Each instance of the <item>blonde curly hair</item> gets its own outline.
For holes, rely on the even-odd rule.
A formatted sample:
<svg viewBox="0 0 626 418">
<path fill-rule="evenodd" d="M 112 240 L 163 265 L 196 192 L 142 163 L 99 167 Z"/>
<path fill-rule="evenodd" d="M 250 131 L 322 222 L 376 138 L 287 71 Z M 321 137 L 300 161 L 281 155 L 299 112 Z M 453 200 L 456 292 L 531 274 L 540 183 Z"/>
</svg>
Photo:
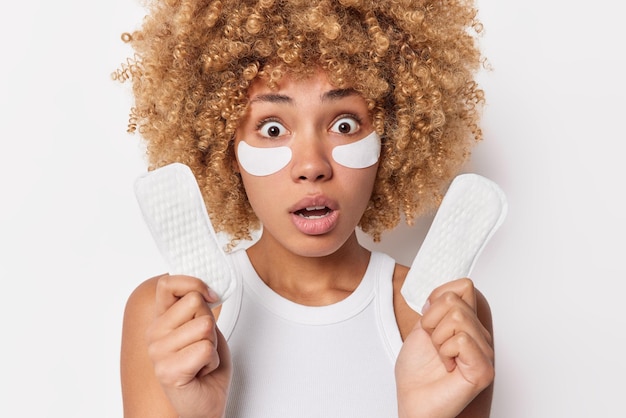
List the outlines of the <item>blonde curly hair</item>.
<svg viewBox="0 0 626 418">
<path fill-rule="evenodd" d="M 234 167 L 233 137 L 248 104 L 247 90 L 253 80 L 262 77 L 273 87 L 284 74 L 306 77 L 318 68 L 324 69 L 334 87 L 358 90 L 368 103 L 376 131 L 382 136 L 381 158 L 373 194 L 359 224 L 362 230 L 378 241 L 384 230 L 395 227 L 403 214 L 409 225 L 418 216 L 437 206 L 446 187 L 468 157 L 473 144 L 481 138 L 478 113 L 485 97 L 473 77 L 483 61 L 476 42 L 481 29 L 473 0 L 154 0 L 147 5 L 149 13 L 138 31 L 121 36 L 137 53 L 112 75 L 121 81 L 131 79 L 135 102 L 129 119 L 129 131 L 137 130 L 146 141 L 149 170 L 177 161 L 188 165 L 196 176 L 216 230 L 227 232 L 235 241 L 249 237 L 252 229 L 259 227 L 259 222 L 249 204 L 240 178 Z"/>
</svg>

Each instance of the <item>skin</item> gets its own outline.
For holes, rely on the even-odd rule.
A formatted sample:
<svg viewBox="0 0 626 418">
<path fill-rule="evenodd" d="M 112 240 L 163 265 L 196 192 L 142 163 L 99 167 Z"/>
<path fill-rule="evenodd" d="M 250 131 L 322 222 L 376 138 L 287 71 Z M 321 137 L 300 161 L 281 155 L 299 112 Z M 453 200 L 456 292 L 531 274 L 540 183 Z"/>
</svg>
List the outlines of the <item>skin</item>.
<svg viewBox="0 0 626 418">
<path fill-rule="evenodd" d="M 355 230 L 373 188 L 377 165 L 362 169 L 348 169 L 331 160 L 332 147 L 361 139 L 373 130 L 365 100 L 350 90 L 336 90 L 320 72 L 310 79 L 296 81 L 286 77 L 280 84 L 277 92 L 259 81 L 249 89 L 250 107 L 235 137 L 236 144 L 243 139 L 255 146 L 290 146 L 294 155 L 287 167 L 272 175 L 261 177 L 249 175 L 237 163 L 250 203 L 264 225 L 262 237 L 247 252 L 259 276 L 276 292 L 300 305 L 321 306 L 339 302 L 356 289 L 368 265 L 370 252 L 358 243 Z M 224 412 L 232 370 L 228 346 L 216 325 L 219 309 L 212 311 L 207 306 L 217 298 L 201 281 L 191 277 L 162 275 L 145 281 L 130 295 L 125 312 L 122 341 L 121 372 L 125 417 L 222 417 Z M 490 410 L 494 369 L 491 315 L 486 301 L 469 279 L 456 280 L 433 290 L 422 318 L 407 305 L 400 293 L 408 268 L 397 264 L 393 277 L 394 305 L 398 326 L 404 343 L 396 363 L 399 417 L 487 417 Z M 325 220 L 306 220 L 294 213 L 305 206 L 329 206 L 332 210 Z"/>
</svg>

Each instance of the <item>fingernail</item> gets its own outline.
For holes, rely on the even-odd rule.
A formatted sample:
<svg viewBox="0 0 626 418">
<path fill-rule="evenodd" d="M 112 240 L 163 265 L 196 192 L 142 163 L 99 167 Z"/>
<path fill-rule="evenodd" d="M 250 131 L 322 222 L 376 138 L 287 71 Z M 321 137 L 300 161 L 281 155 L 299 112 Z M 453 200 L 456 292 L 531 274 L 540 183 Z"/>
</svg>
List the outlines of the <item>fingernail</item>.
<svg viewBox="0 0 626 418">
<path fill-rule="evenodd" d="M 425 314 L 426 312 L 430 307 L 430 301 L 427 299 L 422 308 L 422 314 Z"/>
<path fill-rule="evenodd" d="M 219 301 L 219 295 L 214 291 L 210 288 L 208 288 L 209 303 L 210 302 L 215 302 Z"/>
</svg>

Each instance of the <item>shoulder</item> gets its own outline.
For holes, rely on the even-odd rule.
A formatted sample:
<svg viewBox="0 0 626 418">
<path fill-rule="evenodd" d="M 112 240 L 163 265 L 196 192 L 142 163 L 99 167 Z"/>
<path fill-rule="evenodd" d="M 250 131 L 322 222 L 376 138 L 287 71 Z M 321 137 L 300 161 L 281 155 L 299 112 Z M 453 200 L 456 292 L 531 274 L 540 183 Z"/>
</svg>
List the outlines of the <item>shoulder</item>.
<svg viewBox="0 0 626 418">
<path fill-rule="evenodd" d="M 407 266 L 396 264 L 393 276 L 393 305 L 397 323 L 403 341 L 407 337 L 421 316 L 408 305 L 401 293 L 401 289 L 409 270 Z M 477 314 L 478 318 L 486 329 L 492 332 L 492 321 L 491 310 L 488 302 L 484 295 L 477 289 L 475 289 L 476 298 Z"/>
<path fill-rule="evenodd" d="M 165 275 L 159 275 L 146 280 L 136 287 L 127 300 L 124 313 L 124 318 L 123 329 L 127 330 L 135 328 L 145 328 L 154 318 L 154 313 L 156 298 L 156 291 L 159 279 Z"/>
<path fill-rule="evenodd" d="M 126 354 L 132 352 L 136 353 L 141 351 L 140 347 L 145 349 L 145 332 L 155 317 L 156 295 L 156 291 L 159 279 L 165 275 L 161 275 L 146 280 L 136 287 L 127 300 L 124 312 L 122 332 L 122 354 Z"/>
<path fill-rule="evenodd" d="M 157 285 L 160 278 L 165 275 L 160 275 L 148 279 L 144 281 L 135 288 L 128 298 L 126 305 L 126 311 L 134 311 L 137 309 L 141 310 L 149 305 L 153 306 L 155 298 Z"/>
</svg>

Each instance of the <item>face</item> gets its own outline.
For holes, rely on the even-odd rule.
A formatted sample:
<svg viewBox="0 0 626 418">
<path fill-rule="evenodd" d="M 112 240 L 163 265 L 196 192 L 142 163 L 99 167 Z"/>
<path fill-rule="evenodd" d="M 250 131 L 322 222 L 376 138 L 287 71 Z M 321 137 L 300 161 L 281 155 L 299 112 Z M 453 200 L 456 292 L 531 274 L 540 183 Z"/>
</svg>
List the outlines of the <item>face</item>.
<svg viewBox="0 0 626 418">
<path fill-rule="evenodd" d="M 372 192 L 377 170 L 380 141 L 373 128 L 366 101 L 352 89 L 337 89 L 329 83 L 324 73 L 320 72 L 315 76 L 301 81 L 284 76 L 276 91 L 271 89 L 262 81 L 258 80 L 249 89 L 249 109 L 237 132 L 235 146 L 238 166 L 251 205 L 263 225 L 263 235 L 260 242 L 272 242 L 294 253 L 305 256 L 322 256 L 332 254 L 348 242 L 355 242 L 354 231 L 366 207 Z"/>
</svg>

